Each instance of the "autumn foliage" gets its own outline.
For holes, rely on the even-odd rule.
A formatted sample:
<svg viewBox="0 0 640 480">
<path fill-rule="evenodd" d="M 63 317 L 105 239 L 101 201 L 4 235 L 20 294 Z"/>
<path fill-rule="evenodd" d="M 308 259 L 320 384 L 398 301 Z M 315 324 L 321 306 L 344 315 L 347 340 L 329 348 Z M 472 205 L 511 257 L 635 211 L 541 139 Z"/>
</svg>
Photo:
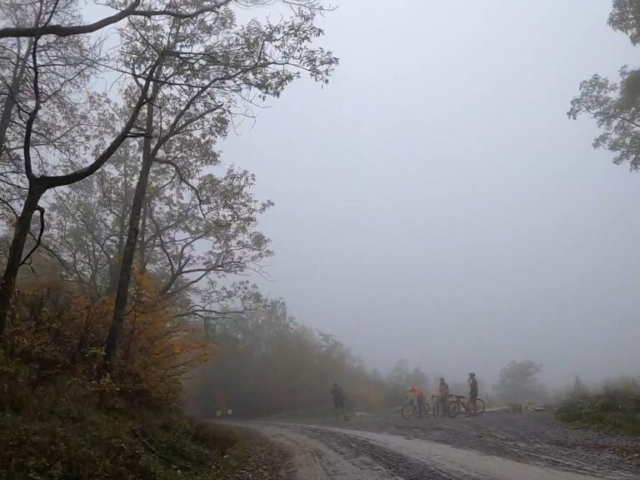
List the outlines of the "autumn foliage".
<svg viewBox="0 0 640 480">
<path fill-rule="evenodd" d="M 11 322 L 5 339 L 4 370 L 11 373 L 13 365 L 19 364 L 29 369 L 31 377 L 22 379 L 34 393 L 41 385 L 66 374 L 70 377 L 95 381 L 102 378 L 104 343 L 111 320 L 113 299 L 109 297 L 94 299 L 84 295 L 73 286 L 62 281 L 44 282 L 35 280 L 19 291 L 17 296 Z M 204 338 L 201 328 L 184 318 L 176 318 L 176 307 L 158 296 L 156 284 L 150 275 L 137 275 L 133 301 L 128 311 L 125 331 L 120 340 L 119 357 L 110 373 L 111 380 L 118 389 L 132 398 L 147 397 L 165 404 L 176 405 L 180 400 L 180 382 L 194 366 L 211 358 L 214 352 L 213 345 Z"/>
<path fill-rule="evenodd" d="M 200 329 L 186 320 L 175 318 L 174 306 L 163 301 L 158 295 L 153 277 L 138 274 L 124 334 L 121 338 L 119 356 L 109 375 L 104 373 L 103 366 L 104 342 L 110 325 L 113 302 L 111 297 L 92 299 L 71 283 L 28 275 L 17 295 L 0 362 L 1 443 L 6 446 L 0 452 L 0 471 L 11 474 L 30 473 L 32 478 L 113 478 L 114 471 L 131 474 L 132 465 L 139 463 L 141 456 L 151 455 L 149 469 L 163 469 L 162 454 L 152 452 L 164 447 L 151 444 L 166 441 L 171 444 L 182 442 L 184 453 L 194 454 L 181 435 L 194 436 L 193 428 L 180 419 L 181 381 L 190 374 L 195 366 L 210 359 L 214 353 L 213 345 L 205 340 Z M 143 463 L 135 467 L 141 479 L 150 473 Z M 204 460 L 207 449 L 204 445 L 200 454 Z M 190 458 L 188 464 L 197 464 L 196 459 Z M 155 411 L 158 418 L 148 418 Z M 114 463 L 112 469 L 105 462 Z"/>
<path fill-rule="evenodd" d="M 315 331 L 300 324 L 289 315 L 283 301 L 274 301 L 260 309 L 220 320 L 215 325 L 215 340 L 218 351 L 214 362 L 203 364 L 196 370 L 195 377 L 186 383 L 186 399 L 189 412 L 200 417 L 212 417 L 219 411 L 232 410 L 234 416 L 247 418 L 277 415 L 333 416 L 333 403 L 330 391 L 334 382 L 340 383 L 345 391 L 347 406 L 350 411 L 379 412 L 389 408 L 397 409 L 406 399 L 407 386 L 420 385 L 427 389 L 429 378 L 418 369 L 411 371 L 404 361 L 389 376 L 383 376 L 368 369 L 361 360 L 333 336 Z"/>
<path fill-rule="evenodd" d="M 182 382 L 216 353 L 207 333 L 208 325 L 227 314 L 260 307 L 261 294 L 246 277 L 273 254 L 269 240 L 258 229 L 258 219 L 273 203 L 253 196 L 254 174 L 221 160 L 220 143 L 258 104 L 280 96 L 301 75 L 325 85 L 339 61 L 331 52 L 315 44 L 324 31 L 315 24 L 317 16 L 329 10 L 316 0 L 301 0 L 274 22 L 261 1 L 239 2 L 146 0 L 142 2 L 107 2 L 119 13 L 86 26 L 84 1 L 0 1 L 0 48 L 0 208 L 0 264 L 0 423 L 0 474 L 33 478 L 183 478 L 188 471 L 200 478 L 210 478 L 193 464 L 209 465 L 191 439 L 198 438 L 193 427 L 159 425 L 181 406 Z M 107 26 L 114 46 L 103 48 Z M 82 464 L 82 458 L 99 463 L 90 469 Z M 191 451 L 190 461 L 176 459 Z M 141 431 L 156 426 L 155 434 Z M 108 459 L 115 466 L 101 468 Z M 165 450 L 152 443 L 158 438 Z"/>
</svg>

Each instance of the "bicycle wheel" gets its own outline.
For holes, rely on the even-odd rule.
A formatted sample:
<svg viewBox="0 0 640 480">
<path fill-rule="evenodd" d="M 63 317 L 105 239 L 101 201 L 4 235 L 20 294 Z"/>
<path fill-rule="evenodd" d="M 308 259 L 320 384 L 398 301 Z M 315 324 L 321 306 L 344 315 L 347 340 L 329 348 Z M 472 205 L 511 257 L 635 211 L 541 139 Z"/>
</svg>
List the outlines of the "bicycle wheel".
<svg viewBox="0 0 640 480">
<path fill-rule="evenodd" d="M 402 407 L 401 412 L 402 417 L 406 419 L 411 418 L 414 414 L 415 412 L 415 408 L 412 402 L 406 404 Z"/>
<path fill-rule="evenodd" d="M 460 412 L 461 407 L 459 401 L 449 403 L 448 411 L 447 413 L 450 418 L 455 418 Z"/>
<path fill-rule="evenodd" d="M 485 410 L 485 404 L 483 400 L 479 398 L 477 398 L 476 401 L 476 413 L 474 414 L 478 415 L 482 414 Z"/>
</svg>

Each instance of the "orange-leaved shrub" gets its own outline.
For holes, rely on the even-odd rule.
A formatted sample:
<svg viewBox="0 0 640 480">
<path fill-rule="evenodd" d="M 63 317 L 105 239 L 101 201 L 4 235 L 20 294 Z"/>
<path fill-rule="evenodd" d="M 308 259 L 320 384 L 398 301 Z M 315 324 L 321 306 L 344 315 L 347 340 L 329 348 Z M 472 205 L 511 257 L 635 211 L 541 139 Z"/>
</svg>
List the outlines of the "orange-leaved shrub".
<svg viewBox="0 0 640 480">
<path fill-rule="evenodd" d="M 125 325 L 120 340 L 118 357 L 107 375 L 104 366 L 104 347 L 112 316 L 114 298 L 92 298 L 80 287 L 53 275 L 35 276 L 27 272 L 22 275 L 9 323 L 4 335 L 0 354 L 0 478 L 94 479 L 109 478 L 185 478 L 184 471 L 193 472 L 194 478 L 207 479 L 214 465 L 235 440 L 227 442 L 220 451 L 211 450 L 209 434 L 180 416 L 181 381 L 196 365 L 209 359 L 214 353 L 212 344 L 205 341 L 201 331 L 178 313 L 181 305 L 161 298 L 152 275 L 137 274 Z"/>
<path fill-rule="evenodd" d="M 146 401 L 158 405 L 177 405 L 180 399 L 181 380 L 194 367 L 213 356 L 213 345 L 205 340 L 198 326 L 179 316 L 176 305 L 160 297 L 152 275 L 138 275 L 124 330 L 120 338 L 119 353 L 108 378 L 103 373 L 103 349 L 111 321 L 113 298 L 90 298 L 78 287 L 60 280 L 34 278 L 17 292 L 11 318 L 4 339 L 1 377 L 12 377 L 12 382 L 2 381 L 4 391 L 0 392 L 3 405 L 25 406 L 37 393 L 39 388 L 49 384 L 82 381 L 91 386 L 113 384 L 110 390 L 126 401 Z"/>
</svg>

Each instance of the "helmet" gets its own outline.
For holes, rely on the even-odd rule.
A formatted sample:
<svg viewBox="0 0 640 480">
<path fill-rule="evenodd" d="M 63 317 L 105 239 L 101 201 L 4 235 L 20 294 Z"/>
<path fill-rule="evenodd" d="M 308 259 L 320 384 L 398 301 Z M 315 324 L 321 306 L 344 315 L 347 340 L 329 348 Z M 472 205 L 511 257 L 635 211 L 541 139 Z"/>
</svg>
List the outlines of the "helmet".
<svg viewBox="0 0 640 480">
<path fill-rule="evenodd" d="M 477 375 L 473 372 L 470 372 L 469 375 L 469 376 L 473 378 Z"/>
</svg>

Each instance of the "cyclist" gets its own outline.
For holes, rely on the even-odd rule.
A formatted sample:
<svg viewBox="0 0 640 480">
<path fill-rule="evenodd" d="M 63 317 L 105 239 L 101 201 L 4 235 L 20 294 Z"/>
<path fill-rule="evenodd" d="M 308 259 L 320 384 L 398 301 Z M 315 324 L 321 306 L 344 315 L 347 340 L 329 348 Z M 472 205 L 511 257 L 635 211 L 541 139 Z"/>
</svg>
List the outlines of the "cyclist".
<svg viewBox="0 0 640 480">
<path fill-rule="evenodd" d="M 426 414 L 426 407 L 425 409 L 426 401 L 426 397 L 422 389 L 416 386 L 413 386 L 408 389 L 408 391 L 413 397 L 417 404 L 418 410 L 418 416 L 423 416 L 423 414 Z"/>
<path fill-rule="evenodd" d="M 336 418 L 338 421 L 341 413 L 345 421 L 349 421 L 348 420 L 345 409 L 345 396 L 343 391 L 336 381 L 330 393 L 333 395 Z"/>
<path fill-rule="evenodd" d="M 441 411 L 441 416 L 444 417 L 447 411 L 448 407 L 449 387 L 444 378 L 440 378 L 439 391 L 439 400 Z"/>
<path fill-rule="evenodd" d="M 470 372 L 468 382 L 470 387 L 469 402 L 469 406 L 468 408 L 469 414 L 474 415 L 477 413 L 476 401 L 478 397 L 478 385 L 475 372 Z"/>
</svg>

